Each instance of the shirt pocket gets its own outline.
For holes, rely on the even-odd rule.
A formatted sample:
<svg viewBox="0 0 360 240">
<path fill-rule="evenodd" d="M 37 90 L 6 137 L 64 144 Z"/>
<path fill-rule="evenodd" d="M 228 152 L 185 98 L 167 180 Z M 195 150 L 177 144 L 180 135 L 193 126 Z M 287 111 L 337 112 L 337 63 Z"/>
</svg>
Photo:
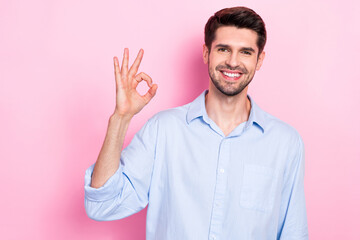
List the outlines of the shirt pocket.
<svg viewBox="0 0 360 240">
<path fill-rule="evenodd" d="M 249 209 L 256 210 L 262 212 L 267 212 L 271 211 L 274 204 L 275 196 L 275 191 L 276 177 L 275 170 L 272 168 L 264 166 L 251 164 L 244 164 L 244 170 L 243 179 L 240 198 L 240 206 Z"/>
</svg>

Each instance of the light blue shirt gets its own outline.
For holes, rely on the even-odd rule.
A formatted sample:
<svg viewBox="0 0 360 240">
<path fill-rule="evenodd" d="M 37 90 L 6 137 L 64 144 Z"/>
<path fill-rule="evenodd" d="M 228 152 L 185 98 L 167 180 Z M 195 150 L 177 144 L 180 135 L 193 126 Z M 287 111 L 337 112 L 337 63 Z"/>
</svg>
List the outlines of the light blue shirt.
<svg viewBox="0 0 360 240">
<path fill-rule="evenodd" d="M 85 209 L 91 219 L 102 221 L 121 219 L 139 211 L 147 206 L 146 235 L 147 240 L 201 240 L 205 239 L 216 240 L 273 240 L 278 239 L 287 240 L 308 239 L 308 232 L 304 190 L 304 146 L 301 136 L 293 127 L 260 109 L 248 94 L 251 105 L 248 121 L 241 123 L 226 137 L 220 129 L 207 115 L 205 107 L 205 95 L 208 91 L 204 91 L 197 99 L 186 105 L 160 112 L 152 117 L 134 137 L 130 144 L 122 151 L 120 168 L 103 186 L 97 189 L 90 187 L 93 165 L 86 170 L 85 181 Z"/>
</svg>

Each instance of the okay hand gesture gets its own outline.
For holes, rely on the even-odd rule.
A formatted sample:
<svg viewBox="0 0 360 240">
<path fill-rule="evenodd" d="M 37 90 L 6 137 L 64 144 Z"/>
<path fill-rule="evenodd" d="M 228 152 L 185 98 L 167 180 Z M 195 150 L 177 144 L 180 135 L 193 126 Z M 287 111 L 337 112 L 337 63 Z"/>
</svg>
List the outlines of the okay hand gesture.
<svg viewBox="0 0 360 240">
<path fill-rule="evenodd" d="M 119 61 L 117 57 L 114 57 L 114 66 L 116 85 L 116 106 L 114 114 L 118 114 L 119 116 L 131 118 L 143 108 L 154 96 L 156 92 L 157 88 L 157 84 L 152 84 L 152 80 L 150 76 L 142 72 L 137 74 L 138 69 L 142 59 L 144 52 L 141 48 L 132 66 L 128 70 L 129 54 L 129 50 L 125 47 L 124 51 L 121 69 L 119 69 Z M 143 96 L 138 93 L 136 89 L 137 86 L 142 80 L 146 81 L 149 88 L 148 92 Z"/>
</svg>

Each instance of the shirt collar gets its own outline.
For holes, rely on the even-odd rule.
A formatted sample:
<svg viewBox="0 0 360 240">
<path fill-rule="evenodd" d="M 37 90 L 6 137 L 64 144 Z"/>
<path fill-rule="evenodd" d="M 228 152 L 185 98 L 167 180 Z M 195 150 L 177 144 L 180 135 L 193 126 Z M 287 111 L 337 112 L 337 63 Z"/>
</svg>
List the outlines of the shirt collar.
<svg viewBox="0 0 360 240">
<path fill-rule="evenodd" d="M 208 123 L 208 117 L 205 106 L 205 95 L 207 94 L 208 90 L 206 90 L 192 102 L 190 103 L 189 108 L 187 114 L 187 123 L 190 124 L 190 122 L 196 118 L 201 117 L 202 117 L 204 121 Z M 249 94 L 247 96 L 250 101 L 251 105 L 251 108 L 249 117 L 244 130 L 248 129 L 251 126 L 255 123 L 262 131 L 264 133 L 266 126 L 265 112 L 258 106 Z"/>
</svg>

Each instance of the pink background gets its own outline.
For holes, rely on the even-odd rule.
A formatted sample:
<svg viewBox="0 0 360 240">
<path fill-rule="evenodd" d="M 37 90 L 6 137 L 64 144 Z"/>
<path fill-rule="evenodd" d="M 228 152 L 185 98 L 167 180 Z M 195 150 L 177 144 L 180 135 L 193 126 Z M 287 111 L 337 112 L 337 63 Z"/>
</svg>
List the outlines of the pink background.
<svg viewBox="0 0 360 240">
<path fill-rule="evenodd" d="M 359 54 L 360 30 L 359 2 L 353 1 L 315 1 L 311 0 L 293 1 L 282 0 L 270 1 L 193 1 L 189 0 L 177 1 L 156 0 L 148 1 L 76 1 L 72 0 L 54 1 L 10 1 L 0 0 L 0 160 L 1 199 L 0 239 L 144 239 L 146 210 L 122 220 L 110 222 L 96 222 L 87 217 L 84 208 L 84 193 L 83 186 L 85 169 L 95 162 L 104 138 L 108 119 L 114 108 L 115 92 L 112 59 L 114 55 L 121 56 L 124 47 L 129 47 L 131 63 L 140 47 L 146 51 L 140 70 L 148 73 L 159 86 L 157 97 L 133 120 L 128 132 L 126 143 L 150 116 L 161 110 L 187 103 L 203 91 L 208 85 L 207 69 L 201 58 L 204 24 L 214 12 L 225 7 L 244 5 L 252 8 L 260 14 L 267 24 L 268 42 L 265 48 L 266 56 L 263 66 L 250 85 L 249 92 L 260 107 L 295 127 L 304 138 L 306 154 L 305 186 L 310 239 L 360 239 L 360 179 L 360 94 Z"/>
</svg>

